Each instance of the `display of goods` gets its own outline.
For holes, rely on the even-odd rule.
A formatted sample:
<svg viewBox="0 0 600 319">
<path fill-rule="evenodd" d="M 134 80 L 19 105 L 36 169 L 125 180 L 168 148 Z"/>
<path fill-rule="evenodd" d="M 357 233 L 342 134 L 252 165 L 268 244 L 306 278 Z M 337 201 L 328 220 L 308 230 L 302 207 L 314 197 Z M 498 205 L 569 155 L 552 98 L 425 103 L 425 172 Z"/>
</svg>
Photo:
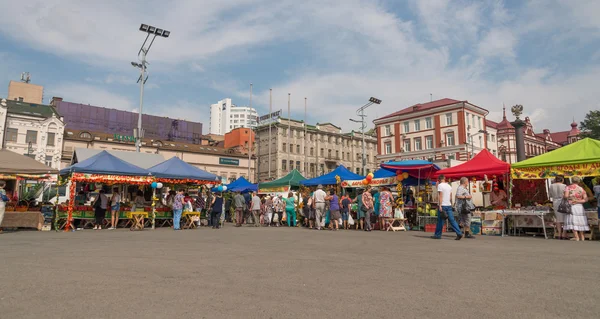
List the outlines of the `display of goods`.
<svg viewBox="0 0 600 319">
<path fill-rule="evenodd" d="M 438 212 L 438 210 L 436 209 L 430 209 L 429 211 L 429 215 L 433 217 L 436 217 Z"/>
<path fill-rule="evenodd" d="M 152 208 L 150 207 L 144 207 L 144 211 L 147 212 L 151 212 L 152 210 Z"/>
<path fill-rule="evenodd" d="M 482 230 L 482 235 L 499 236 L 501 235 L 502 228 L 500 227 L 495 227 L 483 226 L 481 230 Z"/>
<path fill-rule="evenodd" d="M 434 233 L 436 228 L 436 224 L 426 224 L 425 227 L 425 232 L 429 232 Z M 446 227 L 442 227 L 442 232 L 447 232 L 447 231 Z"/>
<path fill-rule="evenodd" d="M 472 222 L 470 228 L 471 234 L 475 235 L 479 235 L 481 233 L 481 229 L 482 229 L 481 223 Z"/>
</svg>

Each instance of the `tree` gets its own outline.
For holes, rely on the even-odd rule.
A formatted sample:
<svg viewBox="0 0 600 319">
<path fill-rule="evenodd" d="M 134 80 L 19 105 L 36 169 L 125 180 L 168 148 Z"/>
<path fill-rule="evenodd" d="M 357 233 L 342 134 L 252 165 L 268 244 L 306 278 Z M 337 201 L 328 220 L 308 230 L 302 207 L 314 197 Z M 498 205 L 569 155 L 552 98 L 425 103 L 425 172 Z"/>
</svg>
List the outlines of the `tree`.
<svg viewBox="0 0 600 319">
<path fill-rule="evenodd" d="M 584 121 L 580 122 L 581 132 L 581 137 L 588 137 L 596 139 L 600 139 L 600 110 L 590 110 L 586 115 Z"/>
</svg>

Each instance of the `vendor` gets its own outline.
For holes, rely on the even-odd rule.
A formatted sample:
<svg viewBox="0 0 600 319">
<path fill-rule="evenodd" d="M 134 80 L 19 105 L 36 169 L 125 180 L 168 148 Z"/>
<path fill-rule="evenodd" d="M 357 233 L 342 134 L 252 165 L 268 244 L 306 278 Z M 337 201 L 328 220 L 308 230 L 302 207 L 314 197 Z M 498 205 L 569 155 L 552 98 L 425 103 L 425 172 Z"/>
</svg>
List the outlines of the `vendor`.
<svg viewBox="0 0 600 319">
<path fill-rule="evenodd" d="M 138 190 L 136 194 L 136 196 L 134 200 L 134 204 L 136 209 L 139 208 L 143 208 L 145 204 L 145 200 L 144 195 L 142 190 Z"/>
<path fill-rule="evenodd" d="M 75 198 L 75 205 L 85 205 L 85 204 L 87 200 L 86 196 L 84 192 L 85 191 L 79 191 L 78 195 Z"/>
<path fill-rule="evenodd" d="M 508 207 L 508 201 L 507 203 L 508 198 L 506 192 L 498 187 L 494 187 L 493 191 L 490 195 L 490 198 L 492 206 L 499 207 Z"/>
</svg>

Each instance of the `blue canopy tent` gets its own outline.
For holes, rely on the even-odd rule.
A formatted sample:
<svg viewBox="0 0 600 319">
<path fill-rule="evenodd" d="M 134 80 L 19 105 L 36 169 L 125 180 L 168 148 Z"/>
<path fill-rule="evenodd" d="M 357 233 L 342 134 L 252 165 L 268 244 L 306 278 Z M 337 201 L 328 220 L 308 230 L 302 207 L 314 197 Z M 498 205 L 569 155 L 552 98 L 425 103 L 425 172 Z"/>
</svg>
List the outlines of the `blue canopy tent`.
<svg viewBox="0 0 600 319">
<path fill-rule="evenodd" d="M 227 191 L 237 192 L 258 191 L 258 184 L 253 184 L 251 183 L 242 176 L 238 178 L 238 179 L 227 185 Z"/>
<path fill-rule="evenodd" d="M 333 185 L 337 184 L 336 178 L 334 177 L 339 176 L 342 181 L 347 180 L 356 180 L 363 179 L 366 177 L 351 172 L 347 168 L 341 165 L 331 172 L 321 176 L 312 179 L 308 179 L 300 182 L 301 185 L 308 186 L 315 186 L 320 184 L 323 185 Z"/>
<path fill-rule="evenodd" d="M 83 161 L 60 170 L 60 176 L 68 175 L 72 173 L 98 174 L 105 175 L 139 176 L 152 175 L 148 170 L 139 167 L 120 159 L 106 151 L 103 151 Z"/>
<path fill-rule="evenodd" d="M 177 179 L 186 179 L 202 181 L 219 182 L 221 178 L 216 175 L 205 171 L 185 162 L 177 157 L 173 157 L 165 161 L 150 168 L 149 169 L 153 176 L 158 178 Z"/>
</svg>

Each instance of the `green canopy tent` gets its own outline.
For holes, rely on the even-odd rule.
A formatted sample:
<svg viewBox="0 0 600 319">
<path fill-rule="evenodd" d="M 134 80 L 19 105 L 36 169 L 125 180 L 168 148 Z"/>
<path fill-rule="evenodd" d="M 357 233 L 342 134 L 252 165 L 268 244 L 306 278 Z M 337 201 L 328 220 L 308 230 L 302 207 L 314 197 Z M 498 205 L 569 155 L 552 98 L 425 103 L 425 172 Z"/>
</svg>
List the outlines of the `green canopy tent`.
<svg viewBox="0 0 600 319">
<path fill-rule="evenodd" d="M 541 155 L 516 163 L 511 165 L 511 176 L 515 179 L 545 179 L 554 177 L 560 175 L 567 177 L 580 176 L 578 177 L 593 176 L 600 176 L 600 141 L 589 138 L 586 138 L 579 141 Z"/>
<path fill-rule="evenodd" d="M 279 179 L 269 182 L 259 184 L 259 192 L 264 189 L 268 189 L 270 190 L 285 187 L 291 186 L 292 187 L 296 187 L 300 186 L 300 181 L 306 180 L 298 170 L 294 169 L 289 173 L 285 176 Z"/>
</svg>

